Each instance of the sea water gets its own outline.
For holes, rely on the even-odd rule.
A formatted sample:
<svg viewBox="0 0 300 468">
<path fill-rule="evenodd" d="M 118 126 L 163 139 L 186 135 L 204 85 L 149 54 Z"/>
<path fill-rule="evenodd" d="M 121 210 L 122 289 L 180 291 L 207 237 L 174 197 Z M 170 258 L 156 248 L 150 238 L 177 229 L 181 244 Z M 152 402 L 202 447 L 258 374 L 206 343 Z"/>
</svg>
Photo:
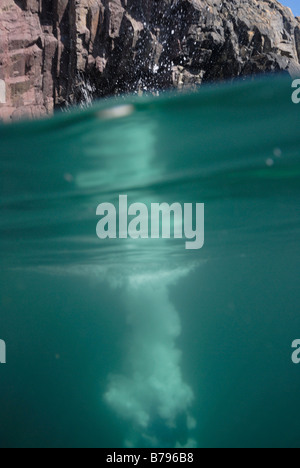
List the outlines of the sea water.
<svg viewBox="0 0 300 468">
<path fill-rule="evenodd" d="M 106 101 L 87 110 L 58 115 L 48 120 L 0 127 L 0 247 L 1 251 L 0 294 L 0 338 L 6 352 L 6 364 L 0 364 L 0 447 L 298 447 L 300 442 L 300 367 L 292 362 L 292 343 L 300 337 L 299 241 L 300 227 L 300 107 L 291 102 L 291 81 L 283 78 L 270 79 L 209 87 L 194 93 Z M 98 205 L 107 202 L 117 207 L 119 197 L 127 195 L 129 204 L 140 203 L 150 207 L 152 203 L 205 204 L 205 244 L 200 250 L 185 250 L 185 239 L 167 239 L 99 238 L 96 233 Z"/>
</svg>

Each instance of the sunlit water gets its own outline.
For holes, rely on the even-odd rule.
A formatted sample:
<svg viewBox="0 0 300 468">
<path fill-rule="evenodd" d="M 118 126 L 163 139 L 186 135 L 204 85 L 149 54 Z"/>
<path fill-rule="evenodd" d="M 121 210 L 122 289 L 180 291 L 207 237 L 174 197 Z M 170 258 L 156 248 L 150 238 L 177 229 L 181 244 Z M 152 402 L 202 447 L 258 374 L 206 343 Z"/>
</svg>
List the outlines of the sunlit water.
<svg viewBox="0 0 300 468">
<path fill-rule="evenodd" d="M 0 365 L 0 447 L 165 447 L 298 446 L 300 438 L 299 402 L 300 368 L 291 362 L 291 341 L 300 338 L 299 289 L 300 177 L 300 107 L 291 103 L 291 81 L 283 79 L 269 80 L 207 88 L 196 94 L 121 100 L 98 105 L 87 111 L 61 115 L 49 120 L 0 128 L 0 203 L 1 293 L 0 336 L 7 344 L 7 365 Z M 118 203 L 119 194 L 126 194 L 130 203 L 205 203 L 205 247 L 196 251 L 185 250 L 184 240 L 121 239 L 100 241 L 96 234 L 96 208 L 102 202 Z"/>
</svg>

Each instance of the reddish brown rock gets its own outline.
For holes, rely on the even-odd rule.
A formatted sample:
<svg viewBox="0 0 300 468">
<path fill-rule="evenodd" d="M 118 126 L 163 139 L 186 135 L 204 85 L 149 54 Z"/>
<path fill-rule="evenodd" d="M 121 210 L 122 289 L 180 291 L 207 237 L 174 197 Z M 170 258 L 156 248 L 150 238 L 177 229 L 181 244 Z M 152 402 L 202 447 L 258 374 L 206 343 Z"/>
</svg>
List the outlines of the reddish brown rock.
<svg viewBox="0 0 300 468">
<path fill-rule="evenodd" d="M 18 119 L 25 116 L 36 117 L 53 111 L 54 106 L 53 83 L 52 69 L 57 46 L 57 39 L 42 27 L 38 0 L 31 0 L 16 3 L 12 0 L 1 0 L 0 13 L 0 80 L 2 80 L 2 92 L 0 98 L 0 116 L 3 120 Z"/>
</svg>

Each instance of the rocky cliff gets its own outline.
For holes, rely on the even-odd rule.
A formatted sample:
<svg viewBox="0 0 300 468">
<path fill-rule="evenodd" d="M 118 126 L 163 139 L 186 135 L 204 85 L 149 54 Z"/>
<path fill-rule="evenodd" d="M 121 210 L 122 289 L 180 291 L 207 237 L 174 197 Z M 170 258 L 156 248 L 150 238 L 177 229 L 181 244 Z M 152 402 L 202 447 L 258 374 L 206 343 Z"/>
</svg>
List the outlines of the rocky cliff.
<svg viewBox="0 0 300 468">
<path fill-rule="evenodd" d="M 293 75 L 300 75 L 300 20 L 294 17 L 290 9 L 283 7 L 277 0 L 1 0 L 0 9 L 0 118 L 7 120 L 28 116 L 38 116 L 53 112 L 53 108 L 85 99 L 119 93 L 193 86 L 206 82 L 259 73 L 283 70 Z"/>
</svg>

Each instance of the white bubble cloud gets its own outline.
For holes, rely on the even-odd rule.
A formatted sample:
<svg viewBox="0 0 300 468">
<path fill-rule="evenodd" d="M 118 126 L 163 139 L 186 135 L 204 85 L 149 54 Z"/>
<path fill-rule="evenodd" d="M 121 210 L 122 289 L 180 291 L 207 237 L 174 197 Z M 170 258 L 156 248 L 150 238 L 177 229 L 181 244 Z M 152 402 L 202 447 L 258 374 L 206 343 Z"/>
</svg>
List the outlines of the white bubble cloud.
<svg viewBox="0 0 300 468">
<path fill-rule="evenodd" d="M 181 325 L 179 315 L 169 297 L 169 286 L 177 281 L 188 273 L 188 269 L 176 269 L 172 271 L 162 271 L 155 274 L 146 273 L 129 277 L 125 290 L 124 301 L 127 313 L 130 336 L 123 374 L 110 376 L 108 388 L 104 396 L 106 401 L 119 416 L 130 421 L 137 431 L 144 430 L 144 439 L 150 438 L 146 431 L 156 421 L 170 429 L 176 427 L 176 420 L 181 414 L 186 416 L 188 430 L 193 430 L 196 426 L 196 421 L 188 414 L 194 399 L 192 388 L 184 381 L 181 368 L 181 351 L 177 348 L 176 341 L 181 333 Z M 131 444 L 127 440 L 127 446 Z"/>
</svg>

